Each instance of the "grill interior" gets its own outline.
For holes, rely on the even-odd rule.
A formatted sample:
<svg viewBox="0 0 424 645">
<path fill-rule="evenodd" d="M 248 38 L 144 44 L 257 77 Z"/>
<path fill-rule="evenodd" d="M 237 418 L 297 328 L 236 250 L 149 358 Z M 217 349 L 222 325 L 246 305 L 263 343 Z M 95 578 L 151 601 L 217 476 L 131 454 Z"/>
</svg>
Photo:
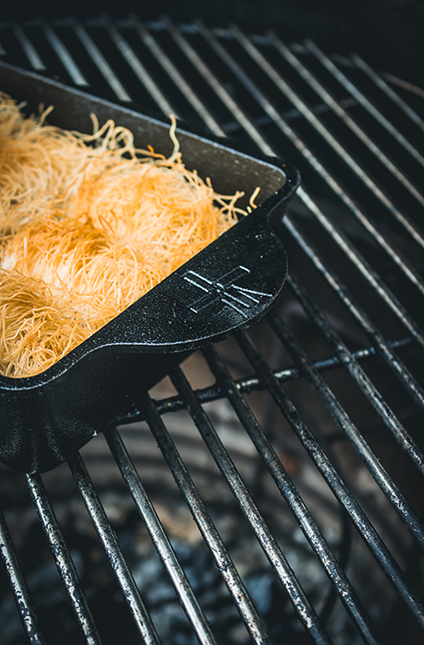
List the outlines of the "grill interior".
<svg viewBox="0 0 424 645">
<path fill-rule="evenodd" d="M 147 21 L 134 14 L 116 21 L 104 14 L 92 19 L 9 21 L 0 25 L 1 59 L 163 118 L 173 112 L 181 122 L 218 136 L 229 136 L 258 153 L 279 156 L 300 168 L 303 181 L 281 227 L 290 263 L 289 279 L 279 302 L 266 319 L 246 332 L 192 356 L 120 419 L 117 428 L 107 428 L 67 463 L 47 474 L 23 475 L 1 466 L 1 551 L 5 567 L 1 575 L 0 630 L 2 645 L 22 643 L 156 643 L 176 644 L 312 643 L 420 643 L 423 637 L 423 508 L 424 256 L 423 207 L 424 123 L 421 119 L 424 89 L 409 77 L 396 74 L 353 51 L 333 50 L 310 39 L 287 40 L 277 31 L 244 31 L 234 24 L 211 28 L 199 20 L 180 24 L 165 17 Z"/>
</svg>

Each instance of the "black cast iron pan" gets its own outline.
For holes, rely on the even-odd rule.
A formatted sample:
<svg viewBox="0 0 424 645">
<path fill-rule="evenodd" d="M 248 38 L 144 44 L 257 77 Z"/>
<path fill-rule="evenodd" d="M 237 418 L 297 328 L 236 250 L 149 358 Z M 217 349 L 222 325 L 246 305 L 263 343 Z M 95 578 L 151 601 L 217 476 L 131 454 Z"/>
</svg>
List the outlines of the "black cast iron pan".
<svg viewBox="0 0 424 645">
<path fill-rule="evenodd" d="M 89 441 L 92 436 L 113 420 L 195 349 L 222 339 L 250 325 L 268 311 L 280 293 L 287 273 L 287 257 L 282 243 L 275 231 L 283 216 L 286 203 L 298 185 L 299 175 L 296 169 L 275 159 L 258 159 L 216 140 L 177 130 L 182 157 L 188 169 L 196 169 L 201 177 L 210 177 L 216 192 L 228 194 L 242 189 L 248 197 L 258 185 L 261 189 L 259 207 L 86 341 L 44 372 L 32 377 L 17 379 L 0 376 L 0 461 L 22 471 L 46 471 L 56 466 Z M 64 128 L 92 132 L 90 113 L 95 112 L 101 124 L 110 119 L 131 129 L 138 147 L 153 146 L 155 150 L 168 156 L 172 151 L 168 124 L 3 63 L 0 67 L 0 89 L 20 101 L 25 99 L 30 110 L 36 112 L 40 103 L 55 106 L 48 122 Z"/>
</svg>

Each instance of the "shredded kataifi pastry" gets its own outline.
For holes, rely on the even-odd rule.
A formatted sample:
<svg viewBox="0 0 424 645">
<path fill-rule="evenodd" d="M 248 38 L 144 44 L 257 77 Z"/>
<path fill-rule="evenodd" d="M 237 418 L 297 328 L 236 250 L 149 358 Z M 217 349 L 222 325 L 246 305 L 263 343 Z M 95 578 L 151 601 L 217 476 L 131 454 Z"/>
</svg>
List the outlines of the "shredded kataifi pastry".
<svg viewBox="0 0 424 645">
<path fill-rule="evenodd" d="M 208 180 L 204 181 L 194 172 L 187 170 L 182 162 L 173 119 L 170 134 L 175 147 L 171 157 L 167 158 L 151 149 L 141 150 L 135 148 L 131 132 L 108 121 L 101 128 L 93 115 L 93 135 L 88 135 L 47 125 L 48 109 L 37 116 L 25 117 L 16 103 L 7 95 L 0 95 L 0 373 L 12 377 L 28 377 L 45 370 L 205 247 L 236 222 L 242 211 L 235 205 L 242 193 L 226 196 L 216 194 Z"/>
</svg>

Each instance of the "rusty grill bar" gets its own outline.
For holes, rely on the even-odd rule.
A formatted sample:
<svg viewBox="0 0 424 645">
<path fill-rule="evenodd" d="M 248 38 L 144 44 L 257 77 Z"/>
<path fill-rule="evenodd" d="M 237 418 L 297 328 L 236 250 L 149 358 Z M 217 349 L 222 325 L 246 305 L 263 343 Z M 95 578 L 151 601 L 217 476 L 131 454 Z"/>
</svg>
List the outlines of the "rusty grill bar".
<svg viewBox="0 0 424 645">
<path fill-rule="evenodd" d="M 424 278 L 422 214 L 423 122 L 418 113 L 423 98 L 402 88 L 404 81 L 379 72 L 357 54 L 333 55 L 311 41 L 286 44 L 277 33 L 246 35 L 235 25 L 210 30 L 200 21 L 178 26 L 167 18 L 145 24 L 135 15 L 115 22 L 105 15 L 92 20 L 44 20 L 0 25 L 0 56 L 9 62 L 57 77 L 82 89 L 168 116 L 170 112 L 219 136 L 230 135 L 263 154 L 284 157 L 298 165 L 304 179 L 284 221 L 284 235 L 292 269 L 281 301 L 262 324 L 231 341 L 203 351 L 202 372 L 213 384 L 201 385 L 179 368 L 171 376 L 174 394 L 148 397 L 114 428 L 105 429 L 106 447 L 101 454 L 118 468 L 199 643 L 218 643 L 219 626 L 206 613 L 143 484 L 147 462 L 132 452 L 135 437 L 144 442 L 150 431 L 194 520 L 246 629 L 242 642 L 277 643 L 269 618 L 264 618 L 233 557 L 198 483 L 197 465 L 187 459 L 184 443 L 173 426 L 176 413 L 188 414 L 194 426 L 190 440 L 205 447 L 216 464 L 213 477 L 225 483 L 236 500 L 240 517 L 255 537 L 301 625 L 296 642 L 339 643 L 331 617 L 338 600 L 347 619 L 353 643 L 389 642 L 390 616 L 370 615 L 366 596 L 350 566 L 351 540 L 360 541 L 376 566 L 395 612 L 410 625 L 403 642 L 420 642 L 424 632 L 423 575 L 411 576 L 411 567 L 423 567 L 423 436 Z M 88 471 L 101 437 L 96 438 L 67 464 L 133 618 L 139 642 L 158 644 L 162 640 L 129 564 Z M 93 645 L 109 641 L 91 607 L 44 482 L 50 476 L 26 475 L 26 483 L 81 632 L 82 641 Z M 314 559 L 329 581 L 320 598 L 310 598 L 296 566 L 267 520 L 271 517 L 266 503 L 270 482 L 277 488 L 271 504 L 288 507 Z M 0 517 L 1 558 L 30 644 L 53 642 L 45 638 L 19 556 L 6 524 L 10 507 Z M 340 527 L 338 539 L 331 540 L 315 503 L 314 491 L 284 466 L 284 447 L 295 441 L 300 461 L 326 491 L 325 498 Z M 214 419 L 214 405 L 226 400 L 238 436 L 247 434 L 256 452 L 251 459 L 257 478 L 238 472 L 238 454 Z M 356 479 L 344 464 L 344 450 L 355 465 Z M 403 473 L 398 472 L 393 454 L 401 455 Z M 362 492 L 357 480 L 366 478 L 366 493 Z M 258 408 L 255 396 L 266 401 L 266 408 Z M 379 514 L 368 497 L 379 501 Z"/>
</svg>

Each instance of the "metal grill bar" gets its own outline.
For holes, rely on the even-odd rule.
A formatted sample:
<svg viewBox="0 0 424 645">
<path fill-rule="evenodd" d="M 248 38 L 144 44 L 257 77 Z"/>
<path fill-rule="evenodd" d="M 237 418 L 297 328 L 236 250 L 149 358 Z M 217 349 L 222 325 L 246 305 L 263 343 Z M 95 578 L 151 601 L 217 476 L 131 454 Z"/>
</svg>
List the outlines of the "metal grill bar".
<svg viewBox="0 0 424 645">
<path fill-rule="evenodd" d="M 308 257 L 312 260 L 315 266 L 332 287 L 336 294 L 361 326 L 370 339 L 372 344 L 380 356 L 395 374 L 402 384 L 408 391 L 419 406 L 424 410 L 424 392 L 413 376 L 394 352 L 377 328 L 372 322 L 365 312 L 353 299 L 349 291 L 335 274 L 323 260 L 322 255 L 315 249 L 311 243 L 307 243 L 290 218 L 285 218 L 285 224 Z M 311 211 L 314 206 L 310 203 Z"/>
<path fill-rule="evenodd" d="M 253 414 L 236 388 L 233 389 L 230 376 L 223 363 L 219 361 L 216 351 L 211 348 L 203 351 L 213 373 L 225 389 L 226 393 L 242 423 L 273 478 L 278 490 L 289 506 L 312 548 L 320 560 L 329 578 L 354 621 L 358 625 L 365 642 L 375 642 L 369 619 L 350 584 L 328 546 L 320 530 L 310 514 L 271 445 L 264 435 Z"/>
<path fill-rule="evenodd" d="M 281 130 L 296 146 L 312 166 L 351 210 L 367 229 L 383 247 L 394 261 L 398 264 L 420 292 L 424 294 L 424 288 L 422 279 L 411 265 L 394 250 L 380 234 L 358 207 L 348 196 L 336 181 L 283 119 L 274 107 L 258 89 L 249 77 L 201 23 L 197 23 L 202 34 L 237 77 Z M 409 331 L 418 335 L 422 343 L 424 337 L 405 309 L 382 281 L 378 275 L 363 258 L 359 252 L 322 212 L 307 193 L 302 188 L 298 191 L 298 195 L 306 205 L 313 205 L 313 210 L 321 223 L 343 248 L 349 257 L 367 278 L 385 301 L 401 319 L 407 323 Z M 237 30 L 237 35 L 247 50 L 251 53 L 251 43 Z M 266 61 L 255 48 L 255 55 L 259 56 L 263 67 L 268 69 Z M 261 150 L 266 153 L 267 147 L 266 142 L 261 140 Z M 272 76 L 277 76 L 274 70 Z M 244 121 L 239 123 L 244 127 Z M 277 78 L 282 81 L 281 76 Z"/>
<path fill-rule="evenodd" d="M 86 79 L 61 39 L 57 35 L 49 23 L 43 20 L 43 30 L 46 38 L 68 72 L 73 82 L 80 87 L 86 87 L 89 85 Z"/>
<path fill-rule="evenodd" d="M 376 456 L 369 447 L 361 434 L 351 421 L 338 400 L 327 385 L 322 377 L 314 368 L 312 363 L 283 322 L 275 317 L 271 317 L 271 323 L 274 330 L 284 343 L 290 353 L 297 363 L 309 382 L 312 384 L 342 432 L 346 433 L 351 443 L 384 493 L 422 547 L 424 548 L 424 530 L 418 518 L 400 491 L 394 484 L 385 469 L 380 465 Z"/>
<path fill-rule="evenodd" d="M 402 594 L 403 598 L 413 612 L 415 618 L 423 625 L 424 616 L 423 609 L 419 601 L 406 588 L 396 565 L 388 553 L 385 547 L 356 502 L 340 479 L 331 463 L 319 447 L 309 430 L 302 420 L 288 397 L 278 385 L 274 376 L 249 337 L 245 334 L 238 336 L 238 341 L 246 355 L 257 370 L 266 381 L 268 388 L 274 399 L 311 456 L 333 492 L 347 511 L 375 556 L 381 561 L 382 555 L 385 560 L 383 567 L 386 572 Z"/>
<path fill-rule="evenodd" d="M 424 197 L 399 169 L 366 134 L 338 103 L 332 97 L 306 68 L 302 65 L 297 57 L 283 44 L 281 40 L 271 33 L 271 37 L 273 44 L 283 57 L 314 90 L 320 97 L 344 122 L 371 151 L 377 158 L 405 187 L 420 203 L 424 206 Z M 319 120 L 301 99 L 278 75 L 278 84 L 285 94 L 301 112 L 305 115 L 328 142 L 336 149 L 339 154 L 360 177 L 364 181 L 369 181 L 369 177 L 359 166 L 356 162 L 339 143 L 326 127 Z M 257 49 L 252 47 L 250 42 L 236 26 L 233 31 L 245 48 L 265 70 L 275 78 L 277 74 L 259 53 Z M 332 68 L 336 66 L 331 62 Z M 370 184 L 374 191 L 375 187 Z"/>
<path fill-rule="evenodd" d="M 173 83 L 175 83 L 188 99 L 195 110 L 201 117 L 205 124 L 214 135 L 224 137 L 225 133 L 196 94 L 176 67 L 141 22 L 136 15 L 132 14 L 131 19 L 132 24 L 141 39 L 152 52 L 156 58 L 168 74 Z"/>
<path fill-rule="evenodd" d="M 277 87 L 281 90 L 282 94 L 290 100 L 295 108 L 299 110 L 318 132 L 323 136 L 324 140 L 328 141 L 346 163 L 351 168 L 378 199 L 385 205 L 387 209 L 404 227 L 421 246 L 424 246 L 424 237 L 414 224 L 410 222 L 408 217 L 397 209 L 384 191 L 379 188 L 348 153 L 339 142 L 324 126 L 299 96 L 284 80 L 266 60 L 248 39 L 237 29 L 237 35 L 248 52 L 257 63 L 261 66 L 263 70 L 274 82 Z"/>
<path fill-rule="evenodd" d="M 107 16 L 102 16 L 102 22 L 106 30 L 116 47 L 147 91 L 153 98 L 166 116 L 173 114 L 178 118 L 178 115 L 175 110 L 170 104 L 163 94 L 159 89 L 148 72 L 123 36 Z"/>
<path fill-rule="evenodd" d="M 265 155 L 275 156 L 275 152 L 253 125 L 240 107 L 223 86 L 209 68 L 202 60 L 195 50 L 191 46 L 178 29 L 172 24 L 170 20 L 166 20 L 166 25 L 169 32 L 175 41 L 193 65 L 209 84 L 219 98 L 228 109 L 230 113 L 234 116 Z"/>
<path fill-rule="evenodd" d="M 23 574 L 3 513 L 0 511 L 0 548 L 1 554 L 20 615 L 25 632 L 31 645 L 45 645 L 44 637 L 40 628 L 38 619 L 26 580 Z"/>
<path fill-rule="evenodd" d="M 331 348 L 337 356 L 341 364 L 345 365 L 350 374 L 392 433 L 402 448 L 411 458 L 420 472 L 424 475 L 424 457 L 422 452 L 385 401 L 347 347 L 329 324 L 322 312 L 317 306 L 307 295 L 292 273 L 288 278 L 288 284 L 299 300 L 311 319 L 321 330 Z M 313 369 L 318 374 L 318 368 L 314 364 Z"/>
<path fill-rule="evenodd" d="M 287 418 L 291 419 L 293 429 L 300 436 L 309 453 L 329 486 L 350 517 L 362 537 L 367 543 L 374 556 L 378 560 L 389 579 L 408 606 L 417 621 L 424 627 L 424 609 L 414 593 L 405 583 L 402 573 L 383 542 L 372 526 L 356 500 L 346 488 L 331 463 L 301 419 L 296 415 L 294 407 L 286 396 L 281 400 L 281 389 L 278 385 L 276 377 L 260 357 L 247 335 L 239 338 L 246 353 L 267 383 L 278 394 L 277 398 Z M 284 498 L 287 494 L 282 483 L 286 481 L 286 476 L 282 471 L 282 466 L 244 400 L 237 385 L 230 376 L 228 370 L 218 356 L 215 350 L 211 348 L 203 351 L 212 371 L 231 402 L 243 426 L 248 433 L 269 470 L 276 470 L 275 480 Z M 329 573 L 333 583 L 333 567 L 331 567 Z M 319 534 L 311 536 L 314 541 Z M 274 320 L 272 313 L 270 320 Z M 335 590 L 339 591 L 338 585 Z"/>
<path fill-rule="evenodd" d="M 301 187 L 298 194 L 309 209 L 316 217 L 319 222 L 331 236 L 338 245 L 345 253 L 347 258 L 359 269 L 361 274 L 373 287 L 375 291 L 392 311 L 400 321 L 404 324 L 408 331 L 420 345 L 424 347 L 424 333 L 396 297 L 355 247 L 348 239 L 328 218 L 304 190 Z M 339 285 L 338 290 L 340 290 L 340 281 L 335 277 L 335 284 Z M 286 219 L 288 229 L 290 220 Z"/>
<path fill-rule="evenodd" d="M 89 645 L 101 645 L 100 639 L 74 565 L 63 537 L 40 475 L 26 475 L 27 483 L 32 499 L 53 554 L 54 554 L 57 568 L 65 586 L 78 621 Z"/>
<path fill-rule="evenodd" d="M 254 376 L 252 377 L 237 379 L 234 381 L 237 388 L 240 393 L 249 393 L 266 389 L 266 385 L 260 376 Z M 172 413 L 186 408 L 184 402 L 179 396 L 174 396 L 156 401 L 156 406 L 159 414 Z M 199 403 L 203 404 L 215 401 L 221 397 L 221 389 L 216 385 L 196 390 L 196 395 Z M 295 381 L 300 378 L 300 373 L 298 367 L 294 367 L 281 370 L 272 371 L 280 386 L 286 383 Z M 315 361 L 314 366 L 318 371 L 324 373 L 340 366 L 343 363 L 335 356 Z M 133 423 L 144 419 L 145 415 L 144 407 L 141 411 L 136 405 L 132 409 L 119 417 L 119 422 L 122 424 Z M 371 347 L 352 352 L 352 356 L 354 360 L 359 361 L 371 358 L 376 356 L 375 348 Z M 390 343 L 392 350 L 401 349 L 410 343 L 410 339 L 404 339 Z"/>
<path fill-rule="evenodd" d="M 152 400 L 147 397 L 145 407 L 146 419 L 151 429 L 179 487 L 182 492 L 203 537 L 210 550 L 229 590 L 251 636 L 253 642 L 265 645 L 270 642 L 269 637 L 233 562 L 197 490 L 194 485 L 189 473 L 176 448 Z"/>
<path fill-rule="evenodd" d="M 375 107 L 349 80 L 316 45 L 314 42 L 308 39 L 304 42 L 310 50 L 316 57 L 354 97 L 375 119 L 379 123 L 417 160 L 424 167 L 424 159 L 420 153 L 403 136 Z"/>
<path fill-rule="evenodd" d="M 271 36 L 274 44 L 284 58 L 299 74 L 330 108 L 347 126 L 365 145 L 375 156 L 404 186 L 417 200 L 419 203 L 424 204 L 424 198 L 418 190 L 400 170 L 398 166 L 393 163 L 384 152 L 366 133 L 348 113 L 323 86 L 315 77 L 285 45 L 273 33 Z M 420 154 L 417 158 L 422 165 L 424 160 Z M 312 47 L 311 41 L 307 41 L 307 44 Z M 332 70 L 336 68 L 332 62 Z M 401 141 L 405 141 L 403 137 Z"/>
<path fill-rule="evenodd" d="M 362 70 L 390 99 L 400 107 L 403 111 L 418 127 L 424 131 L 424 121 L 417 115 L 415 111 L 411 109 L 387 83 L 356 53 L 351 55 L 351 60 L 356 64 L 358 68 Z"/>
<path fill-rule="evenodd" d="M 75 20 L 72 20 L 73 29 L 89 55 L 100 72 L 114 92 L 118 99 L 123 102 L 131 102 L 131 98 L 123 86 L 106 60 L 102 53 L 89 35 L 84 27 L 80 23 Z"/>
<path fill-rule="evenodd" d="M 272 41 L 283 56 L 321 97 L 349 126 L 357 135 L 360 139 L 364 141 L 382 162 L 389 167 L 395 176 L 403 177 L 399 171 L 365 133 L 353 120 L 341 106 L 324 88 L 280 39 L 276 38 L 275 34 L 271 34 Z M 344 202 L 390 256 L 405 273 L 419 290 L 424 293 L 421 275 L 416 274 L 416 270 L 409 261 L 392 247 L 373 225 L 363 212 L 324 169 L 318 165 L 317 169 Z M 423 199 L 420 193 L 413 187 L 413 192 L 419 194 L 419 202 Z M 404 178 L 402 183 L 410 183 Z"/>
<path fill-rule="evenodd" d="M 214 645 L 216 642 L 204 614 L 201 609 L 187 578 L 179 564 L 173 549 L 150 501 L 142 485 L 140 478 L 116 429 L 108 429 L 105 434 L 109 446 L 113 455 L 130 490 L 139 511 L 144 521 L 161 559 L 167 570 L 189 619 L 194 627 L 200 643 Z"/>
<path fill-rule="evenodd" d="M 95 527 L 101 540 L 124 596 L 133 616 L 140 634 L 146 645 L 160 645 L 160 640 L 156 630 L 145 607 L 131 572 L 123 555 L 115 534 L 111 527 L 105 512 L 86 469 L 81 457 L 77 454 L 68 462 L 73 476 Z"/>
<path fill-rule="evenodd" d="M 39 54 L 30 40 L 20 25 L 12 21 L 12 28 L 17 39 L 20 43 L 33 69 L 41 72 L 47 69 Z"/>
<path fill-rule="evenodd" d="M 180 395 L 184 398 L 185 404 L 224 478 L 230 487 L 242 511 L 255 533 L 256 537 L 275 571 L 281 583 L 287 592 L 304 626 L 311 634 L 317 643 L 330 643 L 328 637 L 320 624 L 317 616 L 304 593 L 285 557 L 259 512 L 251 496 L 208 418 L 202 408 L 198 403 L 192 390 L 181 370 L 177 369 L 171 376 L 173 382 Z M 371 635 L 370 642 L 374 642 Z"/>
<path fill-rule="evenodd" d="M 356 161 L 340 143 L 329 131 L 295 91 L 290 87 L 258 51 L 246 37 L 241 35 L 240 29 L 236 31 L 237 35 L 243 45 L 252 57 L 275 83 L 280 90 L 321 135 L 326 142 L 338 153 L 341 158 L 357 175 L 370 190 L 385 206 L 389 212 L 395 216 L 398 221 L 402 223 L 405 227 L 421 245 L 424 245 L 424 238 L 418 234 L 415 228 L 408 222 L 408 217 L 395 207 L 387 193 L 371 179 L 370 175 L 364 172 Z"/>
<path fill-rule="evenodd" d="M 417 274 L 416 270 L 406 258 L 396 250 L 393 246 L 378 230 L 355 201 L 347 194 L 331 174 L 327 171 L 313 154 L 298 138 L 286 123 L 283 124 L 281 117 L 278 117 L 284 132 L 293 141 L 297 142 L 298 148 L 313 167 L 345 204 L 386 252 L 392 260 L 396 262 L 421 293 L 424 293 L 423 281 L 421 276 Z M 296 59 L 290 51 L 281 41 L 276 39 L 275 35 L 271 34 L 272 40 L 285 55 L 285 57 L 289 55 Z M 354 251 L 355 257 L 359 260 L 358 253 Z M 369 272 L 374 274 L 374 278 L 378 277 L 369 268 Z M 366 266 L 365 261 L 361 259 L 361 263 Z M 308 71 L 302 65 L 302 70 Z M 393 300 L 389 293 L 389 299 Z"/>
</svg>

